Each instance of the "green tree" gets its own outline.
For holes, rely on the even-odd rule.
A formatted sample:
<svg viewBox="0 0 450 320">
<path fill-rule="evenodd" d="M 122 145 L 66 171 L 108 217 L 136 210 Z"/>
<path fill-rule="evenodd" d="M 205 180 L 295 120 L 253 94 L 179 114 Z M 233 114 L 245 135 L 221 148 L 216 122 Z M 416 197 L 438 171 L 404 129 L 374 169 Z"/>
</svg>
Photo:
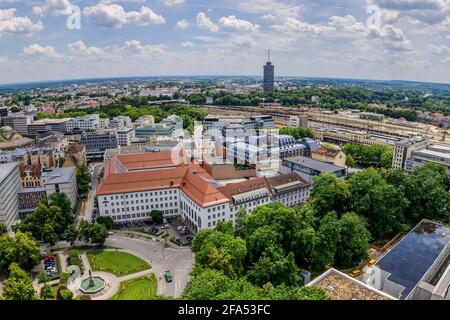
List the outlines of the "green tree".
<svg viewBox="0 0 450 320">
<path fill-rule="evenodd" d="M 52 247 L 55 245 L 58 238 L 58 235 L 55 233 L 54 228 L 52 225 L 47 223 L 47 224 L 44 225 L 43 228 L 42 234 L 44 242 L 48 243 Z"/>
<path fill-rule="evenodd" d="M 363 259 L 367 258 L 370 235 L 369 231 L 366 229 L 365 224 L 361 217 L 354 213 L 345 213 L 339 221 L 341 232 L 340 240 L 338 244 L 336 255 L 336 264 L 343 268 L 349 268 L 358 265 Z"/>
<path fill-rule="evenodd" d="M 341 226 L 336 213 L 334 212 L 330 212 L 320 221 L 320 225 L 318 229 L 314 248 L 313 253 L 313 261 L 315 266 L 322 268 L 328 265 L 332 267 L 335 263 L 335 257 L 337 250 L 337 248 L 341 238 Z"/>
<path fill-rule="evenodd" d="M 345 161 L 346 166 L 351 167 L 349 168 L 353 168 L 357 165 L 356 164 L 352 156 L 350 154 L 346 156 L 346 163 Z"/>
<path fill-rule="evenodd" d="M 14 239 L 5 234 L 0 237 L 0 267 L 6 268 L 13 263 L 17 263 L 19 266 L 28 270 L 32 269 L 40 260 L 40 247 L 38 242 L 33 238 L 31 234 L 18 231 L 15 234 Z"/>
<path fill-rule="evenodd" d="M 72 225 L 71 225 L 67 228 L 66 233 L 66 241 L 72 246 L 74 246 L 75 242 L 79 236 L 78 230 Z"/>
<path fill-rule="evenodd" d="M 90 239 L 91 243 L 97 244 L 99 246 L 103 246 L 103 245 L 106 240 L 108 236 L 108 231 L 106 227 L 104 225 L 100 224 L 95 224 L 91 226 L 91 232 Z"/>
<path fill-rule="evenodd" d="M 79 224 L 78 230 L 79 238 L 87 244 L 90 242 L 91 238 L 91 227 L 92 225 L 85 220 L 81 220 Z"/>
<path fill-rule="evenodd" d="M 350 189 L 352 193 L 353 207 L 356 213 L 366 218 L 371 234 L 378 239 L 382 239 L 385 234 L 399 231 L 404 220 L 404 212 L 409 204 L 402 191 L 397 189 L 393 186 L 388 184 L 378 172 L 374 168 L 370 168 L 354 174 L 349 179 Z"/>
<path fill-rule="evenodd" d="M 45 284 L 41 289 L 40 294 L 40 298 L 43 300 L 54 300 L 56 297 L 56 293 L 55 289 L 51 286 L 47 284 Z"/>
<path fill-rule="evenodd" d="M 272 246 L 267 249 L 256 263 L 251 267 L 247 273 L 248 280 L 255 285 L 260 286 L 270 282 L 274 285 L 284 284 L 290 286 L 298 285 L 300 280 L 300 270 L 296 264 L 293 252 L 292 252 L 285 256 L 282 249 L 278 247 L 278 248 Z"/>
<path fill-rule="evenodd" d="M 14 262 L 9 265 L 8 272 L 8 278 L 4 281 L 3 286 L 3 296 L 8 300 L 33 300 L 35 292 L 33 286 L 32 281 L 30 277 L 17 263 Z"/>
<path fill-rule="evenodd" d="M 336 211 L 339 215 L 345 212 L 349 209 L 351 201 L 351 194 L 348 182 L 337 178 L 334 174 L 328 173 L 323 173 L 313 178 L 314 188 L 312 194 L 312 206 L 317 216 L 322 217 L 331 211 Z"/>
<path fill-rule="evenodd" d="M 79 172 L 77 178 L 78 192 L 79 196 L 83 198 L 86 197 L 89 192 L 91 188 L 91 174 L 89 168 L 85 165 L 84 164 L 79 166 Z"/>
<path fill-rule="evenodd" d="M 6 234 L 7 232 L 7 228 L 5 224 L 1 223 L 0 224 L 0 235 Z"/>
<path fill-rule="evenodd" d="M 406 218 L 408 222 L 415 224 L 423 218 L 444 222 L 448 222 L 450 214 L 450 194 L 448 191 L 450 188 L 450 174 L 447 173 L 445 167 L 431 163 L 415 168 L 411 176 L 407 178 L 405 188 L 405 194 L 410 203 Z"/>
<path fill-rule="evenodd" d="M 103 225 L 109 230 L 113 229 L 114 225 L 114 222 L 112 218 L 111 217 L 103 216 L 98 218 L 97 217 L 96 221 L 98 224 L 102 224 Z"/>
<path fill-rule="evenodd" d="M 159 224 L 160 223 L 163 221 L 163 212 L 158 210 L 154 210 L 152 211 L 151 211 L 150 215 L 155 223 Z"/>
</svg>

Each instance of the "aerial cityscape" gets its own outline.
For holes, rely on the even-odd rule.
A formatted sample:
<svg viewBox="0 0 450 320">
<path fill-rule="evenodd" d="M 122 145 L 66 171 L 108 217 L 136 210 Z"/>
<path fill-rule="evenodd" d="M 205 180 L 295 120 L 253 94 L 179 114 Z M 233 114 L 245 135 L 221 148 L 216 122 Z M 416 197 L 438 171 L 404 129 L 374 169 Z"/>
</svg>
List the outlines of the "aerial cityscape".
<svg viewBox="0 0 450 320">
<path fill-rule="evenodd" d="M 46 0 L 31 4 L 24 1 L 0 1 L 0 300 L 134 300 L 186 302 L 177 314 L 213 317 L 214 309 L 196 309 L 187 303 L 193 300 L 269 300 L 450 300 L 450 47 L 450 2 L 437 0 L 375 0 L 342 2 L 298 0 L 213 1 L 206 3 L 196 0 L 88 1 Z M 259 305 L 252 315 L 268 315 L 268 306 Z"/>
</svg>

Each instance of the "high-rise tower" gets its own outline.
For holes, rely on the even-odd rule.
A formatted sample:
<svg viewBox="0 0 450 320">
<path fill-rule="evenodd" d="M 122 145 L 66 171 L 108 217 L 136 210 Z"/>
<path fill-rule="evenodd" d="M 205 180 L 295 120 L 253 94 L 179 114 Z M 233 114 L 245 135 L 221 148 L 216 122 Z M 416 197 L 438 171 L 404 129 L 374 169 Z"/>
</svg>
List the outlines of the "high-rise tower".
<svg viewBox="0 0 450 320">
<path fill-rule="evenodd" d="M 270 50 L 268 50 L 268 60 L 266 64 L 265 66 L 264 64 L 264 73 L 263 88 L 264 92 L 273 92 L 274 88 L 274 66 L 270 61 Z"/>
</svg>

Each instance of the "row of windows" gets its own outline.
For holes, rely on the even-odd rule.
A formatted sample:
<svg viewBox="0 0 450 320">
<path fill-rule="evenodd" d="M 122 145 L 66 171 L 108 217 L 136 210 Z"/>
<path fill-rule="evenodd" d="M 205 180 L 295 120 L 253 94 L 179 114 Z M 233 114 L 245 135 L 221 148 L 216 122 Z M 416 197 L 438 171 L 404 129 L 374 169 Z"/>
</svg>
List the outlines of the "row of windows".
<svg viewBox="0 0 450 320">
<path fill-rule="evenodd" d="M 111 209 L 112 214 L 117 213 L 131 211 L 136 211 L 143 210 L 141 211 L 148 210 L 146 211 L 156 209 L 158 210 L 174 206 L 174 204 L 172 203 L 163 203 L 165 204 L 157 205 L 159 204 L 153 205 L 149 205 L 138 207 L 140 206 L 134 207 L 135 206 L 126 209 L 126 208 Z M 107 208 L 105 211 L 105 214 L 109 214 L 109 210 Z M 175 212 L 178 213 L 178 209 L 172 209 L 177 211 Z"/>
<path fill-rule="evenodd" d="M 118 200 L 119 198 L 123 199 L 124 198 L 133 198 L 158 196 L 159 195 L 169 195 L 178 193 L 175 191 L 177 190 L 163 190 L 165 191 L 144 192 L 136 194 L 136 193 L 122 195 L 110 196 L 110 200 L 114 200 L 114 199 Z M 107 199 L 106 196 L 105 199 Z"/>
<path fill-rule="evenodd" d="M 134 201 L 134 200 L 129 201 L 113 202 L 111 204 L 112 207 L 116 206 L 133 204 L 137 204 L 142 203 L 140 204 L 147 203 L 157 202 L 158 198 L 155 199 L 151 198 L 146 198 L 148 199 L 143 199 Z M 177 196 L 172 197 L 171 195 L 171 197 L 159 198 L 159 200 L 160 202 L 176 200 L 178 199 Z M 108 206 L 108 203 L 104 203 L 105 207 Z"/>
</svg>

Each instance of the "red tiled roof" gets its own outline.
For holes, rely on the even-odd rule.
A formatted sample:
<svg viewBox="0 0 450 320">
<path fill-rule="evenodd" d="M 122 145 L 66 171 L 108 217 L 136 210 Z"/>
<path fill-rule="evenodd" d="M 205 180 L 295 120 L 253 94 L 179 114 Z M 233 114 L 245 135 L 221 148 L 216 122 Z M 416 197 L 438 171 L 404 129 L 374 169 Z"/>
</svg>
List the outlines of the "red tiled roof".
<svg viewBox="0 0 450 320">
<path fill-rule="evenodd" d="M 219 188 L 219 191 L 223 193 L 226 197 L 230 198 L 235 195 L 263 188 L 267 188 L 270 192 L 271 189 L 265 177 L 259 177 L 261 178 L 257 178 L 246 181 L 241 182 L 227 185 Z"/>
<path fill-rule="evenodd" d="M 97 194 L 100 195 L 135 192 L 180 187 L 182 191 L 201 207 L 207 206 L 228 201 L 228 199 L 211 183 L 208 180 L 214 181 L 210 175 L 200 166 L 195 164 L 177 166 L 171 163 L 170 152 L 159 152 L 157 153 L 151 153 L 116 156 L 105 162 L 105 173 L 103 182 L 98 187 Z"/>
</svg>

